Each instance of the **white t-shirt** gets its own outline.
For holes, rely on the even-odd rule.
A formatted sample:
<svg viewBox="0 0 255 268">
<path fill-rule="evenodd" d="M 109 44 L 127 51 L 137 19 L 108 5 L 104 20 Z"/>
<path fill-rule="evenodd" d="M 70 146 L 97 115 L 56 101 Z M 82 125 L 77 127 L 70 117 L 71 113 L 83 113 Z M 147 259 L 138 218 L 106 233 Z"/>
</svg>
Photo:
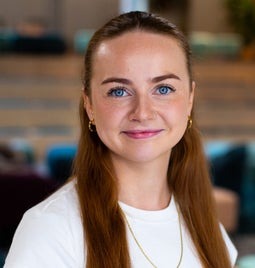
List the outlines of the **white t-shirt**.
<svg viewBox="0 0 255 268">
<path fill-rule="evenodd" d="M 73 181 L 64 186 L 55 193 L 45 200 L 26 212 L 16 231 L 13 242 L 9 251 L 4 268 L 84 268 L 86 256 L 84 249 L 83 232 L 77 195 Z M 179 231 L 178 216 L 173 197 L 167 209 L 156 211 L 146 211 L 134 208 L 120 202 L 118 202 L 125 213 L 130 224 L 140 244 L 146 253 L 155 264 L 160 268 L 176 267 L 180 256 L 180 236 Z M 183 241 L 183 257 L 181 267 L 186 267 L 197 268 L 201 267 L 195 249 L 183 224 L 182 223 Z M 133 268 L 151 268 L 151 265 L 141 252 L 134 240 L 129 230 L 127 229 L 128 239 L 131 259 Z M 233 267 L 236 260 L 237 252 L 222 226 L 222 233 L 228 249 Z"/>
<path fill-rule="evenodd" d="M 158 211 L 146 211 L 134 208 L 120 202 L 119 202 L 122 209 L 125 213 L 128 221 L 137 240 L 146 254 L 157 267 L 162 268 L 177 267 L 181 253 L 181 246 L 180 229 L 177 210 L 175 205 L 174 198 L 172 198 L 169 206 L 165 209 Z M 183 243 L 183 255 L 180 267 L 183 268 L 197 268 L 202 267 L 195 248 L 183 221 L 181 220 L 182 237 Z M 141 251 L 130 231 L 128 229 L 128 239 L 132 264 L 132 267 L 137 268 L 143 267 L 144 268 L 152 268 L 152 266 Z M 228 249 L 233 268 L 237 257 L 237 252 L 229 238 L 223 226 L 221 227 L 222 234 Z"/>
</svg>

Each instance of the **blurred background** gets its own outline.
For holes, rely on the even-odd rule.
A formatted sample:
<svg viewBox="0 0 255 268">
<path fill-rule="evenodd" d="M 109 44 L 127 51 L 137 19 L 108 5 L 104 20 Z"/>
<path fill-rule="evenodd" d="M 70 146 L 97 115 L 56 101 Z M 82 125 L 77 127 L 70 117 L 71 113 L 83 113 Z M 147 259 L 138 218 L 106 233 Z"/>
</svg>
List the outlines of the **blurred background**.
<svg viewBox="0 0 255 268">
<path fill-rule="evenodd" d="M 111 18 L 125 11 L 138 10 L 148 11 L 162 15 L 177 24 L 186 34 L 192 47 L 194 60 L 194 75 L 197 85 L 196 117 L 200 128 L 210 169 L 219 218 L 226 228 L 239 251 L 239 268 L 255 267 L 255 77 L 255 0 L 249 0 L 71 0 L 0 0 L 0 214 L 0 255 L 3 261 L 8 250 L 15 229 L 25 210 L 39 202 L 63 184 L 70 175 L 79 133 L 78 105 L 82 87 L 81 78 L 83 67 L 83 55 L 89 40 L 94 31 Z"/>
</svg>

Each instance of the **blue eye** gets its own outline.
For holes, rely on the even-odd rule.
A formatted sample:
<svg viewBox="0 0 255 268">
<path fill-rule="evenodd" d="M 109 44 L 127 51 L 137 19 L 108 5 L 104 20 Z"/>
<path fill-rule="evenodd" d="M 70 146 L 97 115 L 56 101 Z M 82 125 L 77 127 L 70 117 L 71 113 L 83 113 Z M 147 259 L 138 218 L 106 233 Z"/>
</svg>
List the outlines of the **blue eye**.
<svg viewBox="0 0 255 268">
<path fill-rule="evenodd" d="M 167 86 L 163 85 L 165 86 L 159 86 L 156 91 L 158 94 L 162 95 L 166 95 L 174 91 L 176 91 L 171 87 Z"/>
<path fill-rule="evenodd" d="M 109 93 L 107 94 L 110 96 L 116 97 L 120 97 L 127 96 L 128 94 L 124 88 L 114 88 L 116 89 L 111 89 Z"/>
</svg>

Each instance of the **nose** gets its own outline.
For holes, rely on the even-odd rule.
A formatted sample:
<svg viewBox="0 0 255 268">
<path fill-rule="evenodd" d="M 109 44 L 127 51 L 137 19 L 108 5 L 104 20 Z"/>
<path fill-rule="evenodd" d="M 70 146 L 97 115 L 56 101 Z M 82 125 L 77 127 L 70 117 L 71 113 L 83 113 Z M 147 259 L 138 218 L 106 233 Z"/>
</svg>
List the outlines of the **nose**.
<svg viewBox="0 0 255 268">
<path fill-rule="evenodd" d="M 134 101 L 132 109 L 130 113 L 129 118 L 132 121 L 136 121 L 140 122 L 144 121 L 151 120 L 155 119 L 157 114 L 152 101 L 149 96 L 137 96 L 135 100 Z"/>
</svg>

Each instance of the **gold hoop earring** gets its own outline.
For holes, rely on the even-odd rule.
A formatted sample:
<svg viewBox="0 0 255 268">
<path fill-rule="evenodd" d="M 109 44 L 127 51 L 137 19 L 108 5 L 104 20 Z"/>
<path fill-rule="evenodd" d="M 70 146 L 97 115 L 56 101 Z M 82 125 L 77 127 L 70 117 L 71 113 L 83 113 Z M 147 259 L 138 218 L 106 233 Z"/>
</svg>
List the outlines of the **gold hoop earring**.
<svg viewBox="0 0 255 268">
<path fill-rule="evenodd" d="M 95 130 L 93 129 L 96 129 L 92 127 L 95 126 L 95 122 L 93 118 L 92 120 L 89 120 L 88 127 L 88 128 L 90 132 L 95 132 Z"/>
<path fill-rule="evenodd" d="M 191 129 L 193 123 L 192 118 L 191 116 L 188 116 L 188 127 L 186 128 Z"/>
</svg>

